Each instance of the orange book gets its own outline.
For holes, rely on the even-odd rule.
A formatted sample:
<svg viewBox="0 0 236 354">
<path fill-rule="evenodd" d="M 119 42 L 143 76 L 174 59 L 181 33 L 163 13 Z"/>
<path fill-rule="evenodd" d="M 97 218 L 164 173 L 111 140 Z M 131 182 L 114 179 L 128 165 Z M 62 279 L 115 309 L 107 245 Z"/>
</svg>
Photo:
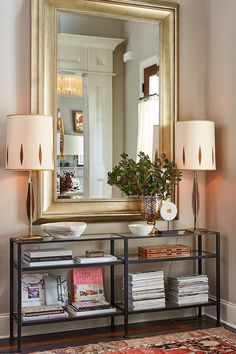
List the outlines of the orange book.
<svg viewBox="0 0 236 354">
<path fill-rule="evenodd" d="M 103 271 L 102 267 L 89 267 L 87 268 L 78 268 L 72 270 L 72 296 L 74 302 L 83 301 L 105 301 L 104 290 L 103 275 Z"/>
</svg>

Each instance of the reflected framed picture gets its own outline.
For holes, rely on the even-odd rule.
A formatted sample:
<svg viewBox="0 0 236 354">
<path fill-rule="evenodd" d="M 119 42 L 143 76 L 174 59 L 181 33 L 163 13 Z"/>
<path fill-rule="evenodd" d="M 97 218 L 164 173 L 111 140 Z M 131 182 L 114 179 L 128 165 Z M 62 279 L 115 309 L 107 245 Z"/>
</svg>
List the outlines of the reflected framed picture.
<svg viewBox="0 0 236 354">
<path fill-rule="evenodd" d="M 82 111 L 73 111 L 74 128 L 74 131 L 77 133 L 83 134 L 84 129 L 83 128 L 84 120 L 84 116 Z"/>
</svg>

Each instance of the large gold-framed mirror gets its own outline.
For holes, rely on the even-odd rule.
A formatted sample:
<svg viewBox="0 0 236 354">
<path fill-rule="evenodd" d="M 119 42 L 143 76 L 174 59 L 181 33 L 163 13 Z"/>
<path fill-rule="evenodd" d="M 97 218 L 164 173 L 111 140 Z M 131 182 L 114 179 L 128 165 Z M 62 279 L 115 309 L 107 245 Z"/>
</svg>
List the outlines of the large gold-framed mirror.
<svg viewBox="0 0 236 354">
<path fill-rule="evenodd" d="M 67 13 L 78 13 L 85 16 L 101 16 L 128 21 L 135 21 L 155 23 L 159 26 L 159 44 L 160 112 L 161 126 L 160 151 L 166 153 L 170 159 L 174 157 L 173 144 L 174 126 L 177 116 L 177 101 L 178 95 L 177 91 L 178 77 L 178 5 L 159 1 L 151 2 L 108 0 L 110 1 L 78 0 L 31 0 L 32 8 L 31 22 L 32 28 L 32 41 L 31 64 L 32 83 L 31 108 L 32 113 L 53 115 L 55 124 L 55 157 L 57 156 L 56 145 L 56 135 L 58 122 L 57 117 L 58 102 L 57 97 L 57 53 L 58 43 L 57 39 L 58 23 L 58 14 L 62 12 Z M 140 219 L 139 202 L 134 198 L 87 198 L 79 200 L 63 199 L 58 199 L 56 193 L 56 173 L 44 172 L 37 176 L 38 194 L 36 223 L 44 223 L 49 221 L 68 220 L 81 220 L 89 222 L 132 220 Z"/>
</svg>

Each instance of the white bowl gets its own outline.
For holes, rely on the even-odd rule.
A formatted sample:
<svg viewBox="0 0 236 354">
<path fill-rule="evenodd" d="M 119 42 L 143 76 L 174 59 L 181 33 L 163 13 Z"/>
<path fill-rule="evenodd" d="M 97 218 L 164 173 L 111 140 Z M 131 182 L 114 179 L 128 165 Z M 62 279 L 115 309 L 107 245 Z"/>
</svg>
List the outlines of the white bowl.
<svg viewBox="0 0 236 354">
<path fill-rule="evenodd" d="M 42 225 L 43 230 L 47 233 L 47 234 L 56 238 L 64 239 L 68 239 L 79 238 L 84 231 L 85 231 L 87 224 L 84 222 L 57 222 L 53 223 L 49 223 Z"/>
<path fill-rule="evenodd" d="M 153 225 L 151 224 L 129 224 L 128 227 L 131 233 L 138 236 L 147 236 L 152 230 L 153 229 Z"/>
</svg>

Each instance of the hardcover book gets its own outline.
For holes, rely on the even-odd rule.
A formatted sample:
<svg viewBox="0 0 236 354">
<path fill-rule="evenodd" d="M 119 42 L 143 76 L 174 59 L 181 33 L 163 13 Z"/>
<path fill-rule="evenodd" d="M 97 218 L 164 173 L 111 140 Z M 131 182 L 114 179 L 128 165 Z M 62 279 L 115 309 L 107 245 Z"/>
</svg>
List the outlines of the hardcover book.
<svg viewBox="0 0 236 354">
<path fill-rule="evenodd" d="M 27 317 L 30 316 L 46 315 L 53 314 L 63 313 L 64 311 L 63 307 L 59 305 L 42 305 L 42 306 L 24 307 L 22 309 L 22 315 Z"/>
<path fill-rule="evenodd" d="M 23 274 L 22 275 L 22 307 L 36 306 L 40 306 L 44 304 L 45 302 L 45 282 L 44 278 L 46 274 L 42 273 L 25 273 Z"/>
<path fill-rule="evenodd" d="M 52 314 L 48 314 L 33 316 L 22 316 L 22 321 L 25 322 L 36 321 L 49 320 L 56 319 L 67 318 L 68 316 L 68 312 L 64 311 L 65 312 Z"/>
<path fill-rule="evenodd" d="M 26 250 L 24 251 L 24 255 L 28 256 L 29 258 L 48 257 L 69 256 L 67 255 L 72 256 L 72 250 L 70 250 L 59 248 L 51 248 L 47 249 L 40 249 Z"/>
<path fill-rule="evenodd" d="M 108 308 L 110 307 L 110 303 L 106 301 L 97 301 L 89 300 L 91 301 L 86 301 L 72 302 L 72 304 L 71 305 L 79 311 L 87 310 L 91 309 L 97 309 Z"/>
<path fill-rule="evenodd" d="M 37 261 L 39 262 L 33 261 L 28 261 L 25 259 L 23 259 L 23 262 L 24 266 L 32 267 L 48 266 L 65 265 L 71 265 L 73 264 L 73 260 L 59 260 L 53 261 L 55 260 L 47 261 Z"/>
<path fill-rule="evenodd" d="M 117 257 L 113 255 L 108 254 L 101 257 L 96 257 L 88 256 L 90 257 L 75 256 L 74 259 L 75 262 L 78 263 L 84 264 L 99 263 L 113 262 L 117 261 Z"/>
<path fill-rule="evenodd" d="M 77 310 L 73 305 L 68 305 L 66 309 L 69 314 L 73 317 L 80 317 L 87 316 L 100 315 L 112 313 L 115 313 L 117 309 L 111 306 L 107 308 L 95 309 L 88 308 L 90 309 L 85 309 L 82 311 Z"/>
<path fill-rule="evenodd" d="M 43 262 L 52 261 L 57 261 L 68 260 L 72 260 L 72 255 L 58 256 L 51 256 L 43 257 L 45 256 L 39 257 L 31 257 L 26 254 L 25 253 L 23 259 L 29 262 L 36 262 L 45 261 Z"/>
<path fill-rule="evenodd" d="M 105 301 L 104 291 L 103 276 L 103 272 L 102 267 L 74 269 L 73 268 L 72 272 L 73 302 L 86 301 L 91 301 L 89 300 L 98 301 Z"/>
</svg>

